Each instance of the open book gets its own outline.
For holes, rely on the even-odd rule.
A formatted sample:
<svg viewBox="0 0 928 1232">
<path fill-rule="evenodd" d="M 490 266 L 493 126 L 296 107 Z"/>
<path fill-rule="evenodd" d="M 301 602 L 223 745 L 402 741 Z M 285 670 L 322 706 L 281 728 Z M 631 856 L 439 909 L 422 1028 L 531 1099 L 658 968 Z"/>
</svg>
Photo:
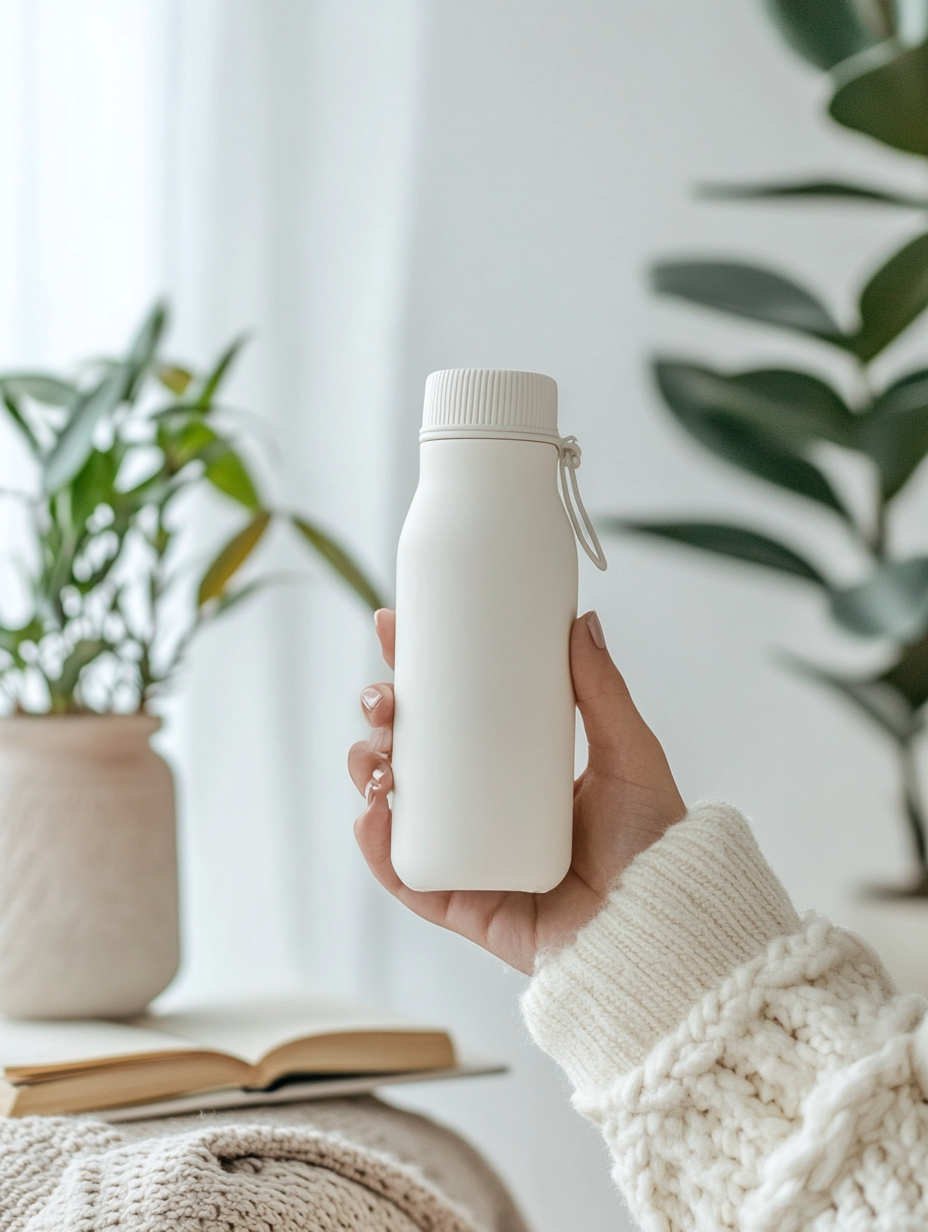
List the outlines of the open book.
<svg viewBox="0 0 928 1232">
<path fill-rule="evenodd" d="M 205 1009 L 146 1016 L 128 1022 L 0 1020 L 0 1115 L 60 1114 L 150 1103 L 199 1092 L 262 1091 L 297 1078 L 400 1075 L 456 1069 L 454 1044 L 446 1031 L 354 1006 L 337 1003 L 287 999 L 215 1006 Z M 236 1101 L 195 1100 L 196 1106 L 211 1107 Z"/>
</svg>

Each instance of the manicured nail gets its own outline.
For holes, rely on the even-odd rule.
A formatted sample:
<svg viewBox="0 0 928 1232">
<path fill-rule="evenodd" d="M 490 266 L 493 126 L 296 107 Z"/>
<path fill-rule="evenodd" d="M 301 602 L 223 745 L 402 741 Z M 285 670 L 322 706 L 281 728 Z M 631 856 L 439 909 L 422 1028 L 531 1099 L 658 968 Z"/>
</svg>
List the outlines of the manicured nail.
<svg viewBox="0 0 928 1232">
<path fill-rule="evenodd" d="M 383 694 L 377 689 L 373 687 L 368 687 L 361 692 L 361 701 L 366 710 L 372 713 L 383 698 Z"/>
<path fill-rule="evenodd" d="M 372 773 L 365 795 L 366 801 L 369 806 L 372 804 L 374 794 L 381 786 L 387 775 L 388 771 L 386 767 L 376 767 Z"/>
<path fill-rule="evenodd" d="M 592 610 L 587 619 L 588 627 L 591 638 L 599 650 L 606 650 L 606 642 L 600 620 L 596 612 Z"/>
</svg>

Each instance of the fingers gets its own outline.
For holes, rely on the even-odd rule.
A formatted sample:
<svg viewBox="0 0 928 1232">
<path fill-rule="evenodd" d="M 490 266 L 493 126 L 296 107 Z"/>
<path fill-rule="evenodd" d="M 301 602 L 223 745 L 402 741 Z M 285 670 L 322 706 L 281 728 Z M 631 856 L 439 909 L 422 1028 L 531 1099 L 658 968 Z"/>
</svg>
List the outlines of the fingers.
<svg viewBox="0 0 928 1232">
<path fill-rule="evenodd" d="M 395 641 L 395 611 L 385 608 L 377 610 L 374 614 L 374 620 L 375 630 L 380 641 L 384 660 L 391 669 L 394 667 Z"/>
<path fill-rule="evenodd" d="M 449 897 L 448 892 L 419 892 L 411 890 L 401 881 L 392 865 L 391 850 L 392 818 L 387 796 L 392 787 L 392 774 L 387 766 L 386 773 L 379 779 L 369 784 L 366 794 L 368 806 L 357 819 L 354 826 L 355 837 L 364 858 L 375 877 L 393 896 L 418 915 L 434 923 L 445 924 Z"/>
<path fill-rule="evenodd" d="M 394 696 L 392 685 L 382 683 L 366 687 L 361 694 L 361 708 L 368 722 L 373 729 L 368 739 L 354 744 L 349 751 L 348 766 L 350 777 L 359 791 L 364 795 L 374 770 L 379 766 L 387 762 L 392 751 Z"/>
<path fill-rule="evenodd" d="M 607 649 L 601 625 L 595 611 L 577 618 L 571 630 L 570 649 L 571 670 L 575 693 L 590 748 L 590 764 L 620 763 L 629 743 L 648 730 L 629 694 L 625 681 L 613 662 Z"/>
<path fill-rule="evenodd" d="M 368 723 L 374 728 L 379 728 L 392 724 L 394 715 L 395 703 L 395 697 L 393 686 L 388 683 L 378 683 L 369 686 L 362 691 L 360 697 L 362 711 Z"/>
<path fill-rule="evenodd" d="M 405 889 L 392 865 L 390 849 L 391 845 L 391 814 L 387 797 L 387 790 L 382 784 L 389 781 L 392 787 L 392 776 L 388 774 L 378 782 L 371 782 L 366 793 L 368 805 L 355 822 L 354 833 L 363 856 L 375 876 L 391 893 L 396 894 Z"/>
<path fill-rule="evenodd" d="M 348 770 L 352 781 L 357 789 L 362 795 L 366 794 L 375 771 L 384 766 L 389 767 L 389 760 L 386 754 L 371 749 L 367 740 L 353 745 L 349 751 L 348 760 Z"/>
</svg>

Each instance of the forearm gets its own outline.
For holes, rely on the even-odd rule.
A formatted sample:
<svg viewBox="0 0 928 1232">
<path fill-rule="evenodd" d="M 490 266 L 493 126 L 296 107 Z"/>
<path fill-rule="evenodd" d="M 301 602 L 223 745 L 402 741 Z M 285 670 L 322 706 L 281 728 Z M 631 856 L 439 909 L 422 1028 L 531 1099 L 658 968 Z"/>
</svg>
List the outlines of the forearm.
<svg viewBox="0 0 928 1232">
<path fill-rule="evenodd" d="M 615 1175 L 639 1220 L 648 1228 L 774 1228 L 852 1226 L 860 1202 L 873 1211 L 874 1188 L 898 1201 L 909 1155 L 928 1154 L 928 1109 L 912 1069 L 912 1032 L 923 1011 L 918 999 L 896 997 L 878 959 L 860 940 L 814 917 L 801 922 L 739 815 L 727 806 L 702 806 L 634 861 L 600 914 L 561 953 L 542 957 L 523 1006 L 537 1042 L 563 1065 L 575 1086 L 577 1108 L 601 1124 L 616 1159 Z M 918 1185 L 905 1199 L 905 1218 L 928 1217 Z M 878 1178 L 862 1179 L 875 1166 L 868 1145 L 879 1148 Z M 906 1117 L 906 1134 L 885 1128 L 898 1116 Z"/>
</svg>

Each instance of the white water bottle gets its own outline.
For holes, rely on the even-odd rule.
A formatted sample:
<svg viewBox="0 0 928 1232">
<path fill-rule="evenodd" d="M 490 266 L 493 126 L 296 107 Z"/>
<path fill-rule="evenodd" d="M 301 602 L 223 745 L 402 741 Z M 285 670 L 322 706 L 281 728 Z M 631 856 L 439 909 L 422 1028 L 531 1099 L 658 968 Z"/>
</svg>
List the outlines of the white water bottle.
<svg viewBox="0 0 928 1232">
<path fill-rule="evenodd" d="M 571 859 L 575 703 L 569 671 L 569 635 L 577 604 L 577 557 L 574 532 L 599 568 L 606 568 L 602 552 L 579 498 L 575 472 L 581 454 L 574 438 L 561 439 L 557 426 L 557 385 L 550 377 L 528 372 L 461 369 L 434 373 L 427 379 L 420 449 L 420 481 L 399 541 L 397 568 L 392 862 L 402 882 L 416 890 L 496 890 L 547 891 L 563 880 Z M 584 538 L 575 503 L 593 546 Z"/>
</svg>

